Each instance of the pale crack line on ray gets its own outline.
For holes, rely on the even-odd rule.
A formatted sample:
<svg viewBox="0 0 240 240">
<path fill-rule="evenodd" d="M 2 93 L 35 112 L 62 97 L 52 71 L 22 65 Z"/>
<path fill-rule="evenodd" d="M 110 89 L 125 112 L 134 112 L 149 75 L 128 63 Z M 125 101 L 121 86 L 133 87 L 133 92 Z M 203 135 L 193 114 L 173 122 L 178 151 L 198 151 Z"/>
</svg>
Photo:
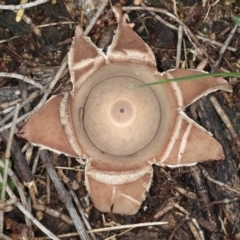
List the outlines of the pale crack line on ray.
<svg viewBox="0 0 240 240">
<path fill-rule="evenodd" d="M 140 202 L 134 198 L 126 194 L 124 194 L 122 193 L 121 195 L 130 201 L 140 206 L 141 204 L 141 202 Z"/>
<path fill-rule="evenodd" d="M 188 124 L 187 128 L 182 137 L 182 138 L 179 149 L 177 159 L 177 164 L 180 164 L 185 150 L 187 144 L 188 138 L 191 132 L 192 126 L 192 124 L 188 123 Z"/>
<path fill-rule="evenodd" d="M 94 64 L 93 68 L 97 67 L 103 60 L 104 62 L 104 58 L 101 54 L 99 57 L 99 55 L 94 58 L 89 58 L 82 60 L 81 61 L 76 63 L 72 63 L 72 65 L 69 69 L 74 71 L 83 69 L 84 68 L 90 65 L 90 64 Z M 97 63 L 99 64 L 96 64 Z"/>
<path fill-rule="evenodd" d="M 130 60 L 135 60 L 143 62 L 153 63 L 153 61 L 155 61 L 153 57 L 149 54 L 145 52 L 141 52 L 137 50 L 124 49 L 121 51 L 114 51 L 114 57 L 111 56 L 110 60 L 111 62 L 111 59 L 115 60 L 119 60 L 119 61 L 124 59 L 125 62 L 126 60 L 126 58 Z M 156 65 L 154 64 L 153 64 L 154 66 Z"/>
<path fill-rule="evenodd" d="M 61 124 L 67 137 L 69 143 L 73 150 L 80 156 L 82 155 L 82 151 L 80 147 L 79 146 L 74 130 L 71 123 L 72 123 L 72 120 L 70 114 L 68 110 L 69 97 L 69 93 L 65 93 L 64 92 L 63 97 L 60 103 L 59 110 L 59 115 Z"/>
<path fill-rule="evenodd" d="M 82 60 L 78 63 L 72 64 L 72 65 L 69 69 L 71 74 L 71 78 L 75 80 L 71 80 L 73 83 L 73 92 L 76 88 L 78 89 L 86 80 L 87 79 L 100 68 L 102 64 L 107 63 L 102 55 L 98 55 L 93 59 L 90 58 L 86 60 Z M 92 68 L 90 70 L 86 71 L 83 72 L 85 73 L 82 73 L 79 79 L 76 79 L 76 72 L 82 70 L 90 64 L 92 64 Z"/>
<path fill-rule="evenodd" d="M 176 99 L 177 97 L 178 109 L 175 110 L 179 112 L 178 113 L 176 124 L 172 135 L 168 145 L 161 159 L 160 164 L 164 163 L 170 155 L 177 139 L 178 139 L 182 125 L 183 120 L 181 114 L 183 107 L 183 99 L 182 92 L 179 86 L 176 82 L 170 82 L 172 88 L 174 92 Z M 166 74 L 168 79 L 173 79 L 173 77 L 167 70 Z"/>
</svg>

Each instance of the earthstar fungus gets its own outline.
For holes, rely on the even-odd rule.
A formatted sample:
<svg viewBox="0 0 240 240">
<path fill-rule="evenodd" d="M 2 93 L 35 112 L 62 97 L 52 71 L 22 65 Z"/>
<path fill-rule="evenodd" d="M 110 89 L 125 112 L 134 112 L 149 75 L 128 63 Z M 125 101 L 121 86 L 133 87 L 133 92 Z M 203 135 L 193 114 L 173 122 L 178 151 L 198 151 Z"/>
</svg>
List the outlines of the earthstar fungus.
<svg viewBox="0 0 240 240">
<path fill-rule="evenodd" d="M 173 166 L 191 165 L 201 161 L 220 159 L 224 159 L 223 147 L 207 131 L 185 115 L 184 108 L 203 96 L 214 91 L 220 90 L 231 91 L 231 87 L 223 78 L 206 77 L 197 81 L 175 82 L 140 88 L 132 88 L 132 86 L 148 83 L 162 79 L 187 76 L 202 73 L 201 71 L 179 69 L 158 73 L 154 56 L 151 50 L 132 29 L 119 9 L 115 8 L 115 13 L 118 20 L 118 28 L 112 43 L 106 56 L 83 34 L 80 26 L 76 26 L 76 32 L 72 47 L 69 54 L 69 68 L 74 88 L 72 92 L 61 94 L 54 96 L 36 113 L 30 118 L 24 127 L 20 130 L 19 135 L 34 144 L 75 157 L 84 156 L 88 159 L 85 172 L 86 187 L 96 207 L 101 211 L 132 215 L 136 213 L 145 197 L 145 192 L 149 190 L 153 173 L 152 164 Z"/>
</svg>

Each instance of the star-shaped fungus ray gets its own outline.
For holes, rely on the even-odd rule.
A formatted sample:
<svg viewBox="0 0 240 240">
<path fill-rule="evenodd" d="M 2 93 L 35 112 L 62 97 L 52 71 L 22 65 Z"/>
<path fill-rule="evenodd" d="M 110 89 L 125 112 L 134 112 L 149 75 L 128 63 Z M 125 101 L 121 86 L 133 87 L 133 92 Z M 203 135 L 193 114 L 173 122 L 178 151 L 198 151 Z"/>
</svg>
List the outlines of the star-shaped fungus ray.
<svg viewBox="0 0 240 240">
<path fill-rule="evenodd" d="M 133 86 L 145 84 L 164 79 L 169 79 L 203 73 L 200 71 L 179 69 L 158 73 L 154 56 L 151 50 L 132 29 L 132 24 L 127 24 L 126 17 L 119 8 L 113 8 L 118 22 L 118 28 L 112 43 L 106 56 L 83 34 L 80 26 L 76 26 L 76 34 L 69 55 L 69 68 L 74 87 L 73 91 L 52 97 L 41 109 L 30 118 L 24 127 L 20 130 L 19 135 L 33 143 L 55 151 L 76 157 L 84 155 L 88 158 L 85 173 L 86 186 L 96 208 L 101 211 L 132 215 L 136 213 L 145 197 L 145 192 L 149 190 L 153 173 L 152 164 L 174 166 L 190 165 L 203 161 L 224 159 L 223 147 L 207 131 L 185 115 L 184 108 L 203 96 L 218 90 L 231 91 L 231 86 L 222 78 L 205 77 L 197 81 L 173 82 L 146 87 L 133 88 Z"/>
</svg>

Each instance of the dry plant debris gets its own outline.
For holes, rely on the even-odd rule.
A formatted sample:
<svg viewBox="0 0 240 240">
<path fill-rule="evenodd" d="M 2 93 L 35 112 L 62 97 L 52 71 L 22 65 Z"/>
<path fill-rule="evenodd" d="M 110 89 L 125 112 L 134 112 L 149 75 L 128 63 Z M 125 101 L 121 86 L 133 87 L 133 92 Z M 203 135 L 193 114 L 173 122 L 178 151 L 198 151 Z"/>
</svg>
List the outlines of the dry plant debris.
<svg viewBox="0 0 240 240">
<path fill-rule="evenodd" d="M 25 157 L 24 163 L 28 161 L 35 179 L 35 184 L 30 174 L 26 179 L 17 167 L 26 169 L 27 165 L 22 166 L 14 163 L 14 168 L 7 170 L 17 187 L 13 194 L 7 187 L 8 199 L 1 203 L 1 208 L 6 211 L 0 215 L 5 217 L 1 237 L 13 236 L 17 231 L 5 228 L 7 219 L 27 227 L 29 233 L 37 238 L 48 235 L 52 239 L 64 238 L 99 239 L 233 239 L 239 237 L 239 177 L 238 173 L 239 157 L 239 84 L 237 79 L 231 78 L 230 82 L 233 86 L 233 95 L 218 93 L 204 97 L 186 109 L 187 115 L 210 131 L 224 148 L 225 161 L 206 162 L 193 167 L 171 169 L 154 166 L 153 182 L 145 200 L 137 214 L 130 216 L 100 212 L 92 206 L 84 186 L 84 159 L 79 159 L 80 165 L 75 159 L 38 150 L 30 145 L 15 137 L 14 149 L 18 152 L 22 146 Z M 82 7 L 71 2 L 58 1 L 56 5 L 46 4 L 26 9 L 21 21 L 17 24 L 15 20 L 15 13 L 5 10 L 0 13 L 0 69 L 1 73 L 0 84 L 0 105 L 1 109 L 0 130 L 2 132 L 11 127 L 13 114 L 16 103 L 20 100 L 20 112 L 16 121 L 18 130 L 23 126 L 23 122 L 39 110 L 51 96 L 71 91 L 71 86 L 66 57 L 74 32 L 73 24 L 78 26 L 79 20 L 85 29 L 84 34 L 88 34 L 96 44 L 101 46 L 105 52 L 114 34 L 116 23 L 107 1 L 100 2 L 94 1 Z M 239 14 L 239 3 L 235 1 L 203 1 L 185 0 L 180 2 L 172 1 L 148 1 L 147 5 L 123 7 L 135 25 L 134 29 L 151 48 L 155 56 L 158 70 L 162 72 L 174 68 L 196 68 L 208 71 L 228 71 L 239 72 L 239 29 L 232 22 L 230 16 Z M 21 9 L 19 6 L 0 5 L 0 9 Z M 36 211 L 31 210 L 30 201 L 26 201 L 26 196 L 31 198 Z M 169 222 L 164 225 L 153 225 L 156 221 Z M 130 229 L 122 230 L 115 225 L 125 225 Z M 2 141 L 1 149 L 4 153 L 6 144 Z M 122 6 L 126 5 L 126 1 L 121 1 L 116 4 Z M 16 158 L 13 148 L 10 160 Z M 63 189 L 59 178 L 63 181 L 67 191 Z M 49 178 L 56 184 L 57 193 Z M 5 143 L 7 138 L 1 135 Z M 77 207 L 75 210 L 71 198 Z M 91 228 L 98 230 L 91 233 Z M 94 7 L 98 10 L 95 16 Z M 23 187 L 22 183 L 26 184 L 27 188 Z M 89 235 L 85 235 L 88 229 Z M 71 217 L 71 222 L 67 216 Z"/>
</svg>

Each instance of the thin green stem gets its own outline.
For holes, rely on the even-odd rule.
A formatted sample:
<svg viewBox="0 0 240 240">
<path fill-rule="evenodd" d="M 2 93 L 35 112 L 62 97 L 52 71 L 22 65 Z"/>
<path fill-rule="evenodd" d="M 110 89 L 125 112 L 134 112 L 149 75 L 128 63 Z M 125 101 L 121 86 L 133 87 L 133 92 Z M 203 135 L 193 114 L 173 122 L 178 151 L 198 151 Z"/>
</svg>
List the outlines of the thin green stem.
<svg viewBox="0 0 240 240">
<path fill-rule="evenodd" d="M 168 79 L 164 79 L 154 82 L 151 83 L 134 86 L 134 88 L 136 88 L 140 87 L 156 85 L 161 84 L 172 82 L 179 82 L 183 81 L 196 80 L 206 77 L 235 77 L 240 78 L 240 73 L 229 72 L 229 73 L 220 72 L 218 73 L 207 73 L 195 75 L 187 76 L 178 78 Z"/>
</svg>

